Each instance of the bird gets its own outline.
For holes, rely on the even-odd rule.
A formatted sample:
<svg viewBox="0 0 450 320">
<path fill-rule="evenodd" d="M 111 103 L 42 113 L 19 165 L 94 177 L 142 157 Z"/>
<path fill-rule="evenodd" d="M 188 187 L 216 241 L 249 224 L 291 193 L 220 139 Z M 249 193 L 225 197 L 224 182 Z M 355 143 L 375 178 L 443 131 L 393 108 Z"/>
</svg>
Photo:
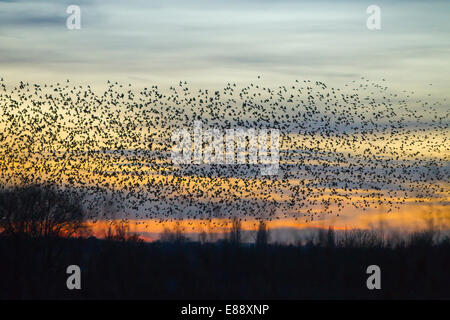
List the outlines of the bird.
<svg viewBox="0 0 450 320">
<path fill-rule="evenodd" d="M 157 84 L 150 84 L 143 89 L 108 79 L 104 92 L 93 91 L 94 85 L 78 85 L 68 80 L 64 83 L 28 83 L 23 81 L 11 86 L 2 78 L 0 82 L 0 186 L 49 185 L 64 190 L 70 189 L 84 195 L 83 204 L 89 213 L 89 219 L 152 219 L 161 223 L 188 219 L 199 220 L 204 227 L 211 224 L 221 228 L 236 217 L 245 221 L 262 219 L 267 221 L 292 218 L 309 222 L 329 216 L 340 217 L 347 209 L 361 213 L 386 207 L 388 212 L 398 210 L 408 202 L 446 201 L 449 193 L 448 104 L 423 97 L 414 100 L 415 92 L 399 93 L 388 88 L 386 78 L 380 83 L 363 78 L 349 82 L 341 87 L 331 86 L 320 80 L 296 80 L 290 85 L 268 86 L 261 84 L 259 75 L 255 81 L 241 86 L 231 82 L 219 90 L 210 88 L 191 89 L 186 81 L 180 81 L 166 89 Z M 170 155 L 173 148 L 172 133 L 180 127 L 192 132 L 195 121 L 200 121 L 205 129 L 216 129 L 222 132 L 232 129 L 278 130 L 280 134 L 280 161 L 278 175 L 261 176 L 258 164 L 194 164 L 174 165 Z"/>
</svg>

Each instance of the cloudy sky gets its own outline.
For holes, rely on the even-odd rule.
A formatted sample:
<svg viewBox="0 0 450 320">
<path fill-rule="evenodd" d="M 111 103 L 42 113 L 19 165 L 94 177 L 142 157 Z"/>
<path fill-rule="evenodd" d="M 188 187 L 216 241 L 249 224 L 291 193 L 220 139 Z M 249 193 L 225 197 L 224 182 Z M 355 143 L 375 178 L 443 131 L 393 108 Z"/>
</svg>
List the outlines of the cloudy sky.
<svg viewBox="0 0 450 320">
<path fill-rule="evenodd" d="M 367 8 L 372 1 L 359 1 L 229 0 L 225 1 L 209 0 L 152 0 L 78 1 L 74 0 L 10 1 L 0 0 L 0 73 L 9 82 L 24 80 L 39 82 L 46 81 L 62 81 L 68 78 L 83 83 L 100 84 L 109 79 L 141 85 L 152 83 L 170 85 L 184 79 L 194 86 L 222 87 L 228 82 L 248 83 L 261 74 L 263 83 L 270 85 L 286 84 L 296 79 L 315 79 L 338 85 L 363 76 L 376 81 L 386 77 L 392 87 L 445 95 L 450 78 L 450 1 L 379 1 L 375 3 L 381 8 L 381 30 L 371 31 L 366 28 Z M 66 28 L 67 6 L 75 3 L 81 7 L 82 30 L 71 31 Z"/>
</svg>

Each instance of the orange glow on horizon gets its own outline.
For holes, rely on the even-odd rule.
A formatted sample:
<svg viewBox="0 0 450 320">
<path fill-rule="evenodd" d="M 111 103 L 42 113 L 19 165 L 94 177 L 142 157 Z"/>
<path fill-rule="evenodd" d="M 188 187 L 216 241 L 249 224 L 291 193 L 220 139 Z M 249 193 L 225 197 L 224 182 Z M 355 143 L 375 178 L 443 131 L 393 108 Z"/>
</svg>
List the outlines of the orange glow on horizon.
<svg viewBox="0 0 450 320">
<path fill-rule="evenodd" d="M 292 218 L 280 219 L 269 221 L 265 221 L 268 230 L 283 229 L 303 230 L 306 229 L 326 229 L 331 227 L 335 230 L 370 229 L 375 229 L 398 230 L 409 232 L 426 229 L 430 227 L 446 230 L 450 229 L 450 216 L 448 209 L 445 205 L 431 207 L 426 205 L 416 206 L 408 205 L 400 211 L 388 213 L 374 212 L 356 216 L 350 214 L 340 219 L 333 217 L 307 222 Z M 135 219 L 133 220 L 127 220 L 130 232 L 139 234 L 142 239 L 149 242 L 158 240 L 160 235 L 166 230 L 173 231 L 179 230 L 183 233 L 188 234 L 199 234 L 202 232 L 220 234 L 224 234 L 230 231 L 231 221 L 224 219 L 213 219 L 209 220 L 201 219 L 186 219 L 175 221 L 166 221 L 162 222 L 157 219 Z M 92 235 L 100 238 L 104 238 L 108 229 L 112 222 L 104 220 L 95 222 L 91 221 L 87 223 L 92 231 Z M 248 219 L 246 220 L 241 220 L 241 231 L 252 231 L 257 232 L 259 221 L 255 219 Z"/>
</svg>

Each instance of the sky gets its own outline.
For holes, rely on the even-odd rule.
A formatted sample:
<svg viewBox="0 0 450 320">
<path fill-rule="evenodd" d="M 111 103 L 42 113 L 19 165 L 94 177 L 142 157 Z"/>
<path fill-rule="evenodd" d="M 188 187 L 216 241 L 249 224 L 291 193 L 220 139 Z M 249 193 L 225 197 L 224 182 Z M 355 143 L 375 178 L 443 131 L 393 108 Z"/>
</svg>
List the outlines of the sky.
<svg viewBox="0 0 450 320">
<path fill-rule="evenodd" d="M 427 154 L 442 159 L 448 174 L 448 110 L 450 75 L 450 1 L 358 1 L 230 0 L 226 1 L 202 0 L 69 1 L 53 0 L 31 1 L 0 1 L 0 75 L 11 87 L 22 81 L 33 83 L 64 83 L 69 78 L 73 84 L 90 85 L 97 93 L 106 88 L 108 80 L 132 84 L 134 89 L 160 85 L 163 92 L 170 92 L 169 88 L 185 80 L 193 91 L 200 88 L 222 89 L 230 82 L 244 87 L 255 81 L 262 86 L 274 88 L 294 83 L 297 79 L 323 82 L 341 88 L 363 78 L 387 85 L 391 93 L 414 93 L 415 98 L 440 103 L 432 106 L 446 118 L 446 129 L 433 134 L 437 139 L 434 143 L 443 145 L 443 155 Z M 324 222 L 310 222 L 309 226 L 322 226 L 332 224 L 338 227 L 368 227 L 378 222 L 384 208 L 372 210 L 370 218 L 357 214 L 353 208 L 346 208 L 340 219 L 326 217 Z M 391 217 L 391 225 L 412 227 L 418 225 L 427 206 L 405 206 L 403 215 Z M 381 8 L 381 30 L 370 30 L 366 27 L 367 7 L 374 4 Z M 81 9 L 81 30 L 68 30 L 66 25 L 68 5 L 79 5 Z M 448 176 L 442 200 L 432 204 L 439 218 L 448 208 Z M 286 220 L 284 226 L 303 228 L 304 222 Z M 426 118 L 429 114 L 420 103 L 413 107 Z M 414 218 L 410 212 L 418 213 Z"/>
<path fill-rule="evenodd" d="M 108 79 L 142 85 L 151 82 L 169 86 L 180 80 L 187 81 L 194 86 L 223 87 L 227 82 L 248 83 L 260 75 L 264 84 L 273 85 L 288 83 L 298 78 L 324 81 L 338 85 L 361 76 L 374 80 L 386 78 L 394 88 L 419 90 L 425 86 L 429 93 L 445 94 L 448 87 L 450 68 L 450 23 L 448 16 L 450 5 L 449 1 L 344 1 L 242 0 L 238 1 L 196 0 L 189 1 L 167 0 L 103 1 L 74 1 L 44 0 L 40 1 L 0 1 L 0 71 L 6 79 L 13 82 L 23 78 L 24 73 L 29 81 L 62 81 L 66 78 L 76 81 L 102 84 Z M 73 4 L 81 7 L 81 30 L 67 30 L 66 25 L 66 7 Z M 367 30 L 367 6 L 377 4 L 381 10 L 381 30 Z"/>
</svg>

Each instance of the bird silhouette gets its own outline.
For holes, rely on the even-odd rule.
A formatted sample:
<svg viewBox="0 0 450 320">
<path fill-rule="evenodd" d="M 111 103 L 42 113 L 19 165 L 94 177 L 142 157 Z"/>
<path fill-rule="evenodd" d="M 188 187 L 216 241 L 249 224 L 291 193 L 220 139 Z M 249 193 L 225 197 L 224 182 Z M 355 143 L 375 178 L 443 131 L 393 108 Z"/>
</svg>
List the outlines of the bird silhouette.
<svg viewBox="0 0 450 320">
<path fill-rule="evenodd" d="M 310 222 L 330 215 L 338 217 L 346 210 L 366 211 L 383 207 L 388 212 L 399 209 L 408 202 L 447 201 L 449 192 L 448 104 L 425 98 L 414 98 L 415 92 L 396 92 L 381 84 L 363 78 L 352 81 L 340 88 L 330 86 L 321 81 L 297 80 L 291 85 L 268 87 L 260 84 L 260 75 L 257 81 L 243 87 L 230 82 L 221 90 L 202 89 L 192 90 L 184 80 L 164 91 L 155 84 L 142 89 L 108 80 L 106 89 L 99 93 L 89 86 L 75 85 L 69 81 L 53 84 L 32 84 L 21 82 L 14 86 L 7 86 L 4 80 L 0 80 L 0 181 L 3 188 L 33 184 L 49 185 L 62 189 L 74 189 L 85 195 L 84 202 L 92 220 L 111 218 L 113 212 L 123 218 L 156 219 L 159 223 L 188 218 L 224 226 L 226 220 L 235 217 L 245 220 L 296 218 Z M 173 145 L 171 137 L 174 130 L 183 127 L 192 131 L 194 121 L 201 121 L 204 128 L 229 129 L 276 129 L 280 131 L 280 166 L 277 176 L 261 176 L 257 164 L 189 164 L 174 166 L 170 156 Z"/>
</svg>

